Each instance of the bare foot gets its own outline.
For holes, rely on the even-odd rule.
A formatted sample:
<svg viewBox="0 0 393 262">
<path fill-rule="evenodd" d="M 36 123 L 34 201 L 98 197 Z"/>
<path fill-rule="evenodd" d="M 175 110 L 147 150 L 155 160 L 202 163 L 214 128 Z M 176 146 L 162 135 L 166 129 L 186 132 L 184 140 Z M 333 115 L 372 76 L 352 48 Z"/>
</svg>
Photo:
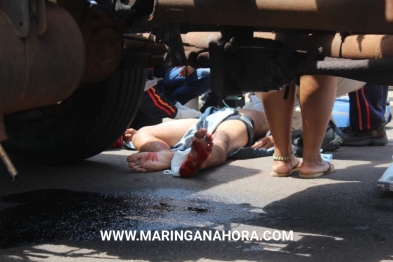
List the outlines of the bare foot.
<svg viewBox="0 0 393 262">
<path fill-rule="evenodd" d="M 134 154 L 130 155 L 127 159 L 129 167 L 134 171 L 139 172 L 150 172 L 164 170 L 170 168 L 172 157 L 173 159 L 174 152 L 166 151 L 160 152 L 141 152 Z"/>
<path fill-rule="evenodd" d="M 126 130 L 124 134 L 124 141 L 127 143 L 131 142 L 132 140 L 133 135 L 138 131 L 134 130 L 136 129 L 130 128 Z"/>
<path fill-rule="evenodd" d="M 212 151 L 213 143 L 212 134 L 207 133 L 207 129 L 203 128 L 198 130 L 197 130 L 192 141 L 191 150 L 187 157 L 187 159 L 181 166 L 179 171 L 180 177 L 187 178 L 191 177 L 201 168 L 203 164 L 209 156 Z"/>
</svg>

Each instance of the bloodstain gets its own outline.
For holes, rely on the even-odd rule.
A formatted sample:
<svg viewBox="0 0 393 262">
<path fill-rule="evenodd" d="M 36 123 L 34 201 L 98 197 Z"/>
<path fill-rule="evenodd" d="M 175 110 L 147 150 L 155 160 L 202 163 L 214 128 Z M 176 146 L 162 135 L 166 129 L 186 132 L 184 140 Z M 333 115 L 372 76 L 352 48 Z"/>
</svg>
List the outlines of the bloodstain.
<svg viewBox="0 0 393 262">
<path fill-rule="evenodd" d="M 158 161 L 158 157 L 157 153 L 153 152 L 150 152 L 146 154 L 144 158 L 145 161 L 147 161 L 151 159 L 151 161 Z"/>
<path fill-rule="evenodd" d="M 182 164 L 179 170 L 180 177 L 185 178 L 189 178 L 191 177 L 199 170 L 210 154 L 211 152 L 211 148 L 207 148 L 206 144 L 199 142 L 199 140 L 193 140 L 192 143 L 192 151 L 195 151 L 196 154 L 191 154 L 191 151 L 190 153 L 187 157 L 186 161 Z M 194 158 L 191 156 L 194 155 Z"/>
</svg>

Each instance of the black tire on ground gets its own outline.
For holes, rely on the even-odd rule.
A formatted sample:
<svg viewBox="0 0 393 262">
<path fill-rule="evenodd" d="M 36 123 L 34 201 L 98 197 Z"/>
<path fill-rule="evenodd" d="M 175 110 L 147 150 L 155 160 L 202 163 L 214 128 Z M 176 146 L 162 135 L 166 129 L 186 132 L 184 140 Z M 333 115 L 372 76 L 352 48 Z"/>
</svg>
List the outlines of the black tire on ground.
<svg viewBox="0 0 393 262">
<path fill-rule="evenodd" d="M 19 122 L 5 125 L 10 139 L 3 144 L 7 152 L 21 160 L 43 164 L 55 164 L 72 161 L 82 160 L 95 155 L 109 148 L 124 132 L 130 125 L 135 116 L 143 95 L 146 76 L 146 69 L 118 70 L 104 82 L 92 84 L 79 88 L 71 97 L 57 106 L 58 110 L 50 116 L 46 116 L 39 120 Z"/>
</svg>

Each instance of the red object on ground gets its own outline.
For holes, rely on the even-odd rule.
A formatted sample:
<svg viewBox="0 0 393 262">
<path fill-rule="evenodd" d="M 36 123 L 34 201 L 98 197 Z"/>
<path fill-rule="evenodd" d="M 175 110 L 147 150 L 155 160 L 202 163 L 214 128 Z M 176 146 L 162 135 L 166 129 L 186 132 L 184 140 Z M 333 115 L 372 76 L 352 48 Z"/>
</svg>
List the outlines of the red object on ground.
<svg viewBox="0 0 393 262">
<path fill-rule="evenodd" d="M 123 147 L 123 136 L 122 136 L 110 146 L 110 149 L 121 148 Z"/>
</svg>

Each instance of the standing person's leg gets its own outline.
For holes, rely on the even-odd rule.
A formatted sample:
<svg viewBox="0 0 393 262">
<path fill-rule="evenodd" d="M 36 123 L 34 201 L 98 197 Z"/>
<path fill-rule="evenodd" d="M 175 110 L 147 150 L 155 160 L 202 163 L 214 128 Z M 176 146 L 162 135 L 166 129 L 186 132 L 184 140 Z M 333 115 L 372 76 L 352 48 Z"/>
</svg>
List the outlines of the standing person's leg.
<svg viewBox="0 0 393 262">
<path fill-rule="evenodd" d="M 377 145 L 381 146 L 387 144 L 388 140 L 384 127 L 386 123 L 385 116 L 387 96 L 389 87 L 385 85 L 379 85 L 367 83 L 363 88 L 355 92 L 349 93 L 350 103 L 350 125 L 351 129 L 345 132 L 346 138 L 343 144 L 345 146 L 358 146 Z"/>
<path fill-rule="evenodd" d="M 326 76 L 302 76 L 300 80 L 300 88 L 299 92 L 302 114 L 303 136 L 303 162 L 301 166 L 301 177 L 308 178 L 312 178 L 320 176 L 329 171 L 333 171 L 333 166 L 329 163 L 322 160 L 320 153 L 321 146 L 331 114 L 336 94 L 336 77 Z"/>
<path fill-rule="evenodd" d="M 337 86 L 336 97 L 338 97 L 346 95 L 351 92 L 355 91 L 362 88 L 365 84 L 365 82 L 362 82 L 355 80 L 339 77 L 337 77 Z M 296 99 L 295 106 L 295 110 L 294 115 L 292 120 L 293 122 L 293 128 L 296 130 L 301 130 L 302 128 L 302 120 L 300 106 L 298 99 Z M 331 119 L 335 124 L 335 120 L 332 114 Z"/>
<path fill-rule="evenodd" d="M 368 130 L 372 129 L 376 129 L 383 125 L 385 121 L 385 117 L 384 116 L 386 108 L 387 95 L 388 91 L 388 86 L 371 84 L 367 83 L 363 88 L 355 92 L 349 93 L 350 101 L 350 124 L 352 128 L 358 131 Z"/>
<path fill-rule="evenodd" d="M 285 88 L 280 91 L 276 92 L 259 93 L 261 99 L 263 103 L 266 118 L 269 125 L 275 142 L 274 153 L 275 160 L 273 164 L 273 172 L 271 172 L 271 176 L 286 176 L 299 169 L 299 161 L 293 155 L 291 129 L 292 131 L 292 117 L 294 109 L 295 93 L 295 87 L 293 84 L 290 88 L 287 99 L 284 99 Z"/>
<path fill-rule="evenodd" d="M 180 76 L 179 75 L 181 68 L 174 68 L 168 72 L 163 81 L 163 86 L 164 90 L 171 93 L 173 97 L 183 105 L 192 99 L 201 95 L 208 91 L 210 87 L 210 69 L 206 68 L 201 68 L 197 69 L 190 75 L 188 77 Z"/>
</svg>

